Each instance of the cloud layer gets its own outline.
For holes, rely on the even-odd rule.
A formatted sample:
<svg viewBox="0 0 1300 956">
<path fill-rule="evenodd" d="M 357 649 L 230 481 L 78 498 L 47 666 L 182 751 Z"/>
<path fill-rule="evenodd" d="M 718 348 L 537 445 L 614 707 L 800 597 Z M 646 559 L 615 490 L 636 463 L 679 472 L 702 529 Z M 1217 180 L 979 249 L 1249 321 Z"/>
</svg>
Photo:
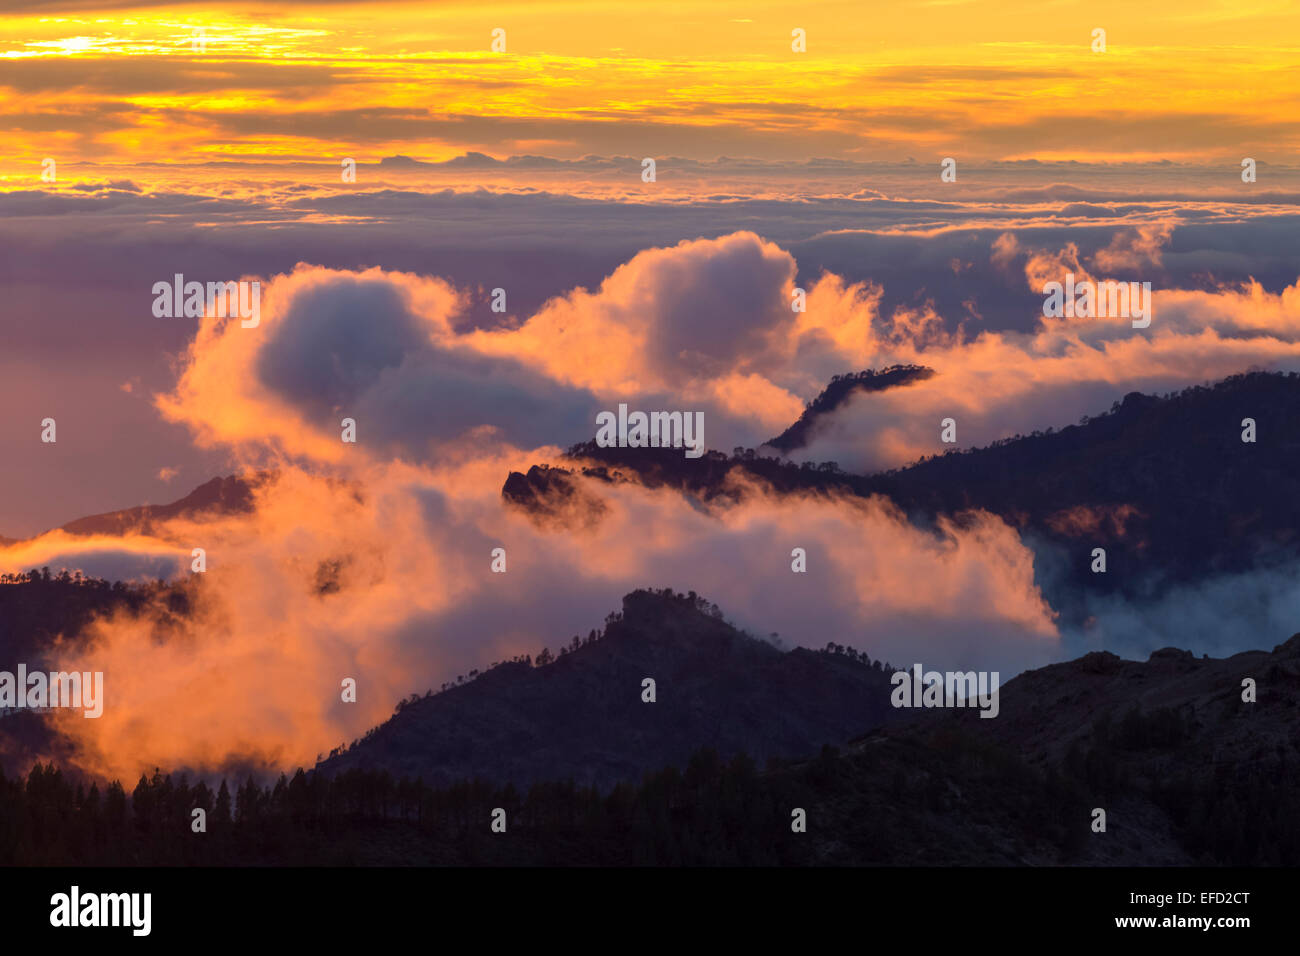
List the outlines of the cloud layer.
<svg viewBox="0 0 1300 956">
<path fill-rule="evenodd" d="M 892 661 L 1012 672 L 1060 657 L 1068 639 L 1035 585 L 1034 554 L 1013 529 L 985 514 L 917 529 L 884 502 L 780 496 L 756 488 L 737 505 L 708 507 L 669 491 L 591 483 L 580 497 L 601 499 L 601 519 L 542 529 L 502 501 L 505 474 L 557 458 L 561 447 L 593 437 L 596 411 L 617 405 L 704 411 L 708 446 L 755 445 L 787 426 L 833 373 L 902 362 L 931 365 L 934 377 L 849 401 L 799 455 L 863 469 L 893 466 L 939 450 L 939 421 L 956 418 L 960 445 L 978 444 L 1098 412 L 1129 390 L 1166 390 L 1257 367 L 1300 368 L 1300 286 L 1271 291 L 1254 282 L 1182 287 L 1171 276 L 1179 228 L 1123 226 L 1091 245 L 1044 243 L 1042 233 L 1003 230 L 983 240 L 983 261 L 956 257 L 953 275 L 974 270 L 1025 295 L 1032 307 L 992 328 L 971 310 L 958 317 L 927 298 L 888 305 L 884 283 L 825 270 L 807 278 L 794 251 L 748 230 L 643 249 L 590 284 L 570 288 L 496 323 L 464 321 L 481 290 L 426 272 L 300 264 L 279 274 L 245 273 L 264 284 L 259 326 L 206 315 L 154 403 L 167 421 L 228 461 L 276 468 L 248 515 L 166 522 L 150 538 L 80 539 L 50 534 L 0 552 L 7 571 L 44 563 L 148 575 L 185 570 L 193 546 L 207 550 L 209 569 L 194 582 L 194 615 L 124 615 L 95 623 L 89 645 L 61 644 L 59 665 L 105 671 L 109 697 L 103 719 L 64 721 L 88 768 L 128 778 L 154 765 L 217 769 L 251 761 L 272 767 L 306 763 L 385 718 L 396 700 L 485 665 L 589 630 L 634 587 L 665 586 L 704 593 L 744 627 L 815 647 L 832 640 Z M 1127 318 L 1044 319 L 1040 285 L 1066 271 L 1091 278 L 1157 276 L 1152 325 L 1135 331 Z M 1119 640 L 1142 644 L 1139 609 L 1097 608 Z M 506 549 L 508 573 L 490 572 L 491 551 Z M 792 549 L 807 551 L 808 573 L 791 573 Z M 341 442 L 341 419 L 357 421 L 357 443 Z M 346 677 L 359 681 L 355 705 L 339 698 Z M 791 308 L 797 287 L 807 292 L 804 312 Z"/>
</svg>

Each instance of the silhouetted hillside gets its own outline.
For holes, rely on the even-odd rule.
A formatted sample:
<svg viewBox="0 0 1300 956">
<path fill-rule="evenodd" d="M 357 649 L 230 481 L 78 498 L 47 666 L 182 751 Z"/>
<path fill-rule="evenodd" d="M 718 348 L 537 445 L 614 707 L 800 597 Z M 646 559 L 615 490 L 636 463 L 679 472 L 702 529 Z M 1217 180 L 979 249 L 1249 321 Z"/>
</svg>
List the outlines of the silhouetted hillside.
<svg viewBox="0 0 1300 956">
<path fill-rule="evenodd" d="M 1131 393 L 1106 413 L 1061 430 L 1010 439 L 988 448 L 935 457 L 873 479 L 872 487 L 910 509 L 933 513 L 980 507 L 1076 550 L 1079 574 L 1088 574 L 1088 550 L 1095 545 L 1109 550 L 1107 583 L 1135 582 L 1154 572 L 1179 580 L 1277 562 L 1300 554 L 1300 407 L 1300 375 L 1252 373 L 1160 398 Z M 1257 442 L 1242 442 L 1242 421 L 1248 417 L 1257 423 Z"/>
<path fill-rule="evenodd" d="M 192 516 L 208 512 L 221 514 L 246 512 L 251 510 L 253 489 L 258 479 L 237 476 L 216 477 L 196 488 L 184 497 L 165 505 L 145 505 L 77 519 L 62 526 L 62 530 L 75 535 L 120 535 L 133 531 L 145 534 L 152 533 L 154 521 L 162 521 L 184 515 Z"/>
<path fill-rule="evenodd" d="M 761 479 L 777 491 L 837 491 L 889 497 L 920 522 L 976 508 L 994 513 L 1028 534 L 1029 544 L 1053 554 L 1052 567 L 1064 569 L 1050 584 L 1053 604 L 1068 614 L 1080 589 L 1145 594 L 1215 574 L 1277 565 L 1300 556 L 1300 428 L 1300 375 L 1252 372 L 1159 398 L 1130 393 L 1104 413 L 1061 429 L 1004 439 L 984 448 L 929 457 L 905 467 L 872 475 L 845 474 L 832 463 L 797 465 L 740 448 L 730 456 L 711 451 L 696 461 L 660 448 L 598 448 L 593 441 L 571 447 L 572 471 L 607 482 L 628 481 L 676 487 L 705 501 L 743 495 L 743 489 L 725 479 L 736 468 Z M 552 468 L 543 493 L 535 473 L 511 473 L 503 490 L 506 500 L 528 509 L 566 487 L 566 470 Z M 1089 562 L 1094 546 L 1107 550 L 1108 574 L 1091 574 Z M 1242 420 L 1256 421 L 1257 442 L 1242 442 Z M 593 521 L 591 503 L 581 513 Z"/>
<path fill-rule="evenodd" d="M 1198 658 L 1172 647 L 1153 653 L 1147 662 L 1126 661 L 1104 651 L 1022 674 L 1002 687 L 999 717 L 985 720 L 970 710 L 933 710 L 916 723 L 878 730 L 853 743 L 826 773 L 834 778 L 815 806 L 828 835 L 816 852 L 817 862 L 858 864 L 874 845 L 899 863 L 1076 863 L 1088 865 L 1300 864 L 1300 637 L 1299 633 L 1271 652 L 1251 651 L 1225 659 Z M 1092 811 L 1106 810 L 1106 832 L 1092 832 Z M 1246 677 L 1256 681 L 1254 704 L 1242 700 Z"/>
<path fill-rule="evenodd" d="M 584 527 L 595 523 L 605 514 L 606 506 L 598 497 L 584 492 L 567 469 L 533 465 L 526 474 L 511 471 L 501 491 L 506 502 L 519 505 L 538 525 L 556 527 Z"/>
<path fill-rule="evenodd" d="M 52 576 L 48 567 L 25 573 L 0 575 L 0 669 L 4 668 L 4 660 L 21 661 L 39 658 L 53 639 L 60 635 L 74 639 L 93 617 L 121 607 L 137 610 L 154 596 L 169 589 L 152 584 L 134 585 L 69 574 L 67 570 Z"/>
<path fill-rule="evenodd" d="M 1297 865 L 1300 856 L 1300 634 L 1275 649 L 1213 661 L 1166 648 L 1141 664 L 1098 653 L 1024 674 L 1002 686 L 999 717 L 982 719 L 976 710 L 912 711 L 919 719 L 889 726 L 798 761 L 771 760 L 765 769 L 744 753 L 727 759 L 707 746 L 674 765 L 609 789 L 575 786 L 561 766 L 526 788 L 469 779 L 439 786 L 379 769 L 283 775 L 275 785 L 198 783 L 158 772 L 127 787 L 81 785 L 51 766 L 36 765 L 23 780 L 0 777 L 0 864 L 120 864 L 831 865 Z M 208 832 L 196 839 L 189 826 L 193 807 L 207 811 Z M 617 634 L 564 657 L 573 666 L 587 666 L 579 659 Z M 1258 703 L 1242 701 L 1242 679 L 1255 679 Z M 1093 832 L 1096 808 L 1106 811 L 1106 832 Z M 505 833 L 490 830 L 497 811 L 504 812 Z M 791 828 L 798 810 L 806 816 L 806 833 Z"/>
<path fill-rule="evenodd" d="M 24 573 L 0 575 L 0 669 L 13 673 L 20 662 L 35 670 L 47 665 L 47 654 L 54 641 L 61 640 L 71 644 L 84 637 L 84 629 L 94 617 L 120 610 L 138 612 L 147 604 L 159 603 L 175 614 L 188 612 L 187 583 L 173 586 L 157 583 L 127 584 L 62 572 L 52 576 L 48 567 Z M 0 712 L 0 769 L 26 766 L 36 756 L 63 753 L 66 749 L 44 714 L 23 710 L 13 713 Z"/>
<path fill-rule="evenodd" d="M 246 513 L 252 509 L 252 491 L 268 473 L 260 473 L 246 476 L 234 475 L 214 478 L 192 490 L 189 494 L 168 504 L 136 506 L 116 511 L 83 517 L 67 522 L 58 529 L 73 535 L 121 535 L 133 532 L 144 534 L 154 533 L 154 523 L 182 516 L 189 517 L 216 514 Z M 19 543 L 24 539 L 10 538 L 0 535 L 0 548 Z"/>
<path fill-rule="evenodd" d="M 897 365 L 884 368 L 879 371 L 869 370 L 835 376 L 822 392 L 806 406 L 799 419 L 780 435 L 764 444 L 785 453 L 807 446 L 815 435 L 819 426 L 828 416 L 847 402 L 852 395 L 861 392 L 876 392 L 932 377 L 935 371 L 926 367 Z"/>
<path fill-rule="evenodd" d="M 786 652 L 737 630 L 699 598 L 638 590 L 624 598 L 622 614 L 610 616 L 602 635 L 593 633 L 557 659 L 503 663 L 466 684 L 413 702 L 346 752 L 332 755 L 318 769 L 326 773 L 375 768 L 439 783 L 474 777 L 523 785 L 540 779 L 567 779 L 604 788 L 669 764 L 681 764 L 698 747 L 711 746 L 726 758 L 743 751 L 762 761 L 771 756 L 800 756 L 898 716 L 888 704 L 888 677 L 879 664 L 873 667 L 855 655 L 797 650 Z M 656 702 L 642 702 L 642 680 L 655 680 Z"/>
</svg>

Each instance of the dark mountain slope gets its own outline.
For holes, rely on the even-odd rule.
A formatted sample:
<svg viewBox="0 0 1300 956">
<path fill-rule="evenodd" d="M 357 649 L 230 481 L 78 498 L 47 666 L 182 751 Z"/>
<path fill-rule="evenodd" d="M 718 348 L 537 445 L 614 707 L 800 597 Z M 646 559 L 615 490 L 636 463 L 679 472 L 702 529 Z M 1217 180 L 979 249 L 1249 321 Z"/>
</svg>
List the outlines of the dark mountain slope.
<svg viewBox="0 0 1300 956">
<path fill-rule="evenodd" d="M 604 636 L 540 668 L 519 662 L 500 665 L 469 683 L 411 703 L 354 747 L 323 762 L 318 769 L 328 775 L 354 768 L 381 768 L 434 783 L 476 776 L 520 785 L 543 779 L 565 779 L 605 787 L 666 765 L 683 763 L 697 747 L 711 746 L 726 756 L 743 750 L 763 762 L 770 756 L 799 756 L 898 716 L 889 705 L 886 671 L 845 655 L 799 649 L 787 652 L 748 636 L 708 612 L 700 599 L 639 590 L 624 598 L 622 615 L 607 626 Z M 656 680 L 657 702 L 642 702 L 642 679 Z"/>
<path fill-rule="evenodd" d="M 817 790 L 810 816 L 819 819 L 817 862 L 976 863 L 1014 862 L 1137 865 L 1208 863 L 1296 865 L 1300 860 L 1300 650 L 1300 633 L 1270 652 L 1254 651 L 1223 659 L 1196 658 L 1175 648 L 1156 651 L 1147 662 L 1126 661 L 1104 652 L 1022 674 L 1002 687 L 999 717 L 985 720 L 975 711 L 934 709 L 913 723 L 880 729 L 852 742 L 835 760 L 806 762 L 784 772 Z M 1091 831 L 1093 808 L 1107 811 L 1106 833 Z M 1243 678 L 1257 681 L 1257 703 L 1242 701 Z"/>
<path fill-rule="evenodd" d="M 73 535 L 121 535 L 132 532 L 151 534 L 154 530 L 154 523 L 182 516 L 197 516 L 210 513 L 217 514 L 245 513 L 252 509 L 252 492 L 264 478 L 265 472 L 251 475 L 217 477 L 197 487 L 180 499 L 164 505 L 145 505 L 79 518 L 62 525 L 59 529 Z M 19 543 L 23 540 L 0 536 L 0 547 Z"/>
<path fill-rule="evenodd" d="M 1015 439 L 988 448 L 936 457 L 876 478 L 871 485 L 909 508 L 931 513 L 978 506 L 1057 539 L 1112 544 L 1176 578 L 1241 569 L 1264 560 L 1294 557 L 1300 543 L 1300 376 L 1256 373 L 1229 378 L 1211 387 L 1198 386 L 1162 399 L 1130 393 L 1107 413 L 1054 433 Z M 1257 442 L 1242 442 L 1242 422 L 1246 417 L 1257 421 Z"/>
<path fill-rule="evenodd" d="M 465 781 L 435 787 L 379 769 L 295 774 L 272 785 L 235 784 L 223 804 L 212 788 L 191 789 L 182 775 L 143 777 L 129 796 L 109 787 L 104 800 L 83 801 L 68 778 L 38 767 L 26 781 L 0 779 L 0 863 L 85 865 L 90 863 L 574 865 L 800 865 L 1300 865 L 1300 639 L 1299 635 L 1273 650 L 1211 661 L 1166 648 L 1142 663 L 1097 653 L 1027 673 L 1002 687 L 999 717 L 985 720 L 975 710 L 911 711 L 917 719 L 884 727 L 803 760 L 773 761 L 765 771 L 744 754 L 726 760 L 711 748 L 695 749 L 682 762 L 605 791 L 572 786 L 563 764 L 527 789 Z M 187 824 L 194 805 L 210 808 L 208 838 L 192 840 Z M 584 668 L 584 653 L 619 639 L 616 633 L 563 659 Z M 1257 679 L 1258 703 L 1241 701 L 1241 678 Z M 507 834 L 493 833 L 488 825 L 496 807 L 506 812 Z M 1091 829 L 1096 807 L 1106 811 L 1106 832 Z M 791 830 L 796 809 L 806 812 L 806 833 Z M 633 738 L 615 750 L 625 754 L 645 741 Z M 555 663 L 534 673 L 565 674 Z M 470 756 L 490 764 L 491 754 Z"/>
<path fill-rule="evenodd" d="M 253 489 L 258 479 L 236 476 L 216 477 L 199 486 L 182 498 L 165 505 L 146 505 L 81 518 L 63 525 L 62 530 L 75 535 L 119 535 L 134 531 L 145 534 L 152 533 L 153 523 L 184 515 L 191 516 L 209 512 L 221 514 L 246 512 L 251 509 Z"/>
<path fill-rule="evenodd" d="M 845 404 L 853 395 L 863 392 L 876 392 L 932 377 L 935 372 L 925 366 L 889 366 L 879 371 L 869 370 L 834 377 L 822 392 L 808 404 L 798 420 L 778 436 L 764 444 L 786 454 L 806 446 L 812 440 L 821 424 L 836 410 Z"/>
<path fill-rule="evenodd" d="M 189 605 L 185 585 L 168 586 L 155 583 L 129 584 L 71 575 L 65 571 L 53 576 L 46 570 L 0 575 L 0 670 L 13 673 L 21 662 L 33 671 L 48 667 L 47 656 L 57 640 L 65 644 L 84 639 L 84 629 L 93 618 L 119 611 L 138 613 L 147 606 L 157 605 L 177 614 L 185 613 Z M 0 711 L 0 771 L 25 766 L 38 757 L 66 753 L 69 749 L 45 714 L 24 710 L 7 713 Z"/>
<path fill-rule="evenodd" d="M 906 467 L 873 475 L 845 474 L 829 463 L 800 466 L 740 449 L 730 457 L 714 451 L 697 460 L 654 448 L 597 448 L 593 442 L 571 448 L 572 471 L 604 481 L 632 481 L 678 488 L 705 501 L 744 494 L 727 476 L 736 469 L 763 480 L 778 492 L 805 490 L 887 496 L 920 521 L 977 508 L 996 514 L 1022 530 L 1040 553 L 1052 553 L 1051 565 L 1061 569 L 1052 602 L 1069 614 L 1070 591 L 1117 591 L 1135 596 L 1215 574 L 1278 565 L 1300 555 L 1300 375 L 1249 373 L 1161 398 L 1130 393 L 1105 413 L 1059 430 L 1011 438 L 984 448 L 923 459 Z M 506 501 L 527 509 L 536 508 L 539 475 L 511 473 L 502 491 Z M 548 501 L 564 489 L 567 470 L 551 468 L 546 478 Z M 1089 564 L 1092 547 L 1107 549 L 1108 573 L 1092 575 Z M 1241 442 L 1242 419 L 1257 422 L 1257 442 Z M 589 503 L 582 513 L 594 521 Z"/>
</svg>

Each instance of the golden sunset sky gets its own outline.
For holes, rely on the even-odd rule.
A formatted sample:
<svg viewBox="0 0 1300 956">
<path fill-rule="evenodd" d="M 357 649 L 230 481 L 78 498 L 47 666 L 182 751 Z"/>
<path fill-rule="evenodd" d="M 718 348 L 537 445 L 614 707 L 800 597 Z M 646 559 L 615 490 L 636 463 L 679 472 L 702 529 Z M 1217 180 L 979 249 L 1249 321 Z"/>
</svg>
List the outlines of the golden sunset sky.
<svg viewBox="0 0 1300 956">
<path fill-rule="evenodd" d="M 912 0 L 908 2 L 520 3 L 332 3 L 120 4 L 105 0 L 0 0 L 0 171 L 7 179 L 48 155 L 65 162 L 186 163 L 235 159 L 315 160 L 346 155 L 368 163 L 396 153 L 436 162 L 475 150 L 489 155 L 747 157 L 779 161 L 826 157 L 853 160 L 931 159 L 1236 162 L 1243 156 L 1288 165 L 1300 146 L 1300 7 L 1290 0 Z M 494 27 L 506 30 L 506 53 L 490 50 Z M 807 52 L 791 52 L 793 29 L 806 30 Z M 1106 52 L 1091 50 L 1094 28 L 1106 30 Z M 201 28 L 205 49 L 192 48 Z"/>
</svg>

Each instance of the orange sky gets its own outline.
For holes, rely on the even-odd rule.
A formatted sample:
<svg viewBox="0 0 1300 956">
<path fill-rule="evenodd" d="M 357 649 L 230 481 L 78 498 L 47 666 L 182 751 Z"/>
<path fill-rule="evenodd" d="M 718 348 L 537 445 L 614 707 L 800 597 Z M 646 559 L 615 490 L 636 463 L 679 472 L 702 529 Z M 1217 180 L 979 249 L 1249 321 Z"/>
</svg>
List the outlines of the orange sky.
<svg viewBox="0 0 1300 956">
<path fill-rule="evenodd" d="M 514 155 L 749 156 L 778 160 L 825 156 L 859 160 L 1006 159 L 1149 160 L 1292 163 L 1300 142 L 1300 10 L 1292 0 L 1153 0 L 1144 3 L 1064 0 L 916 0 L 888 3 L 664 2 L 650 6 L 593 2 L 495 4 L 469 3 L 116 4 L 107 0 L 0 0 L 0 176 L 14 189 L 44 157 L 125 164 L 263 157 L 300 160 L 352 156 L 365 163 L 397 153 L 438 161 L 472 150 L 499 157 Z M 791 52 L 791 30 L 806 30 L 807 53 Z M 506 30 L 506 53 L 491 52 L 492 30 Z M 1106 29 L 1106 53 L 1092 52 L 1092 30 Z M 192 46 L 200 27 L 206 39 L 202 52 Z"/>
</svg>

